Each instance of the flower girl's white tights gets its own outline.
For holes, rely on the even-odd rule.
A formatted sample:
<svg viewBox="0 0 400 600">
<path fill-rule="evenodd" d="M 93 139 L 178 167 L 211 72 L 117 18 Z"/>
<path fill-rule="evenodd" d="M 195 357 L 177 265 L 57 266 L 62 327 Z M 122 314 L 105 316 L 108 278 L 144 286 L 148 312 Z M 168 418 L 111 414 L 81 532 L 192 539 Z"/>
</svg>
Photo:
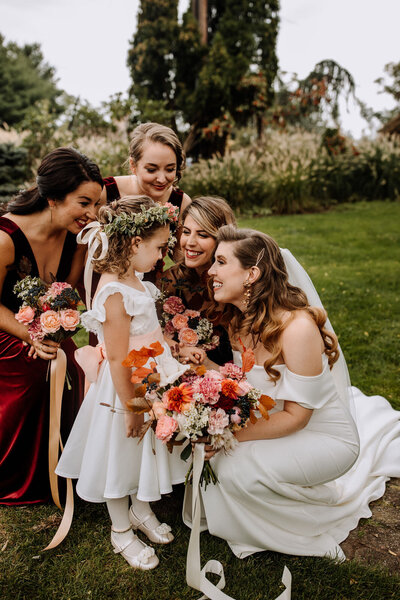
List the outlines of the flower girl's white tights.
<svg viewBox="0 0 400 600">
<path fill-rule="evenodd" d="M 129 530 L 123 533 L 119 533 L 121 544 L 132 539 L 133 539 L 133 533 L 130 529 L 129 508 L 129 495 L 123 498 L 113 499 L 106 502 L 108 511 L 110 516 L 113 528 L 120 531 Z M 149 503 L 138 500 L 135 495 L 131 495 L 132 508 L 137 518 L 142 519 L 153 512 L 152 510 Z M 158 526 L 159 522 L 157 518 L 153 513 L 153 517 L 146 522 L 147 527 L 154 528 Z M 154 518 L 154 523 L 152 522 Z"/>
</svg>

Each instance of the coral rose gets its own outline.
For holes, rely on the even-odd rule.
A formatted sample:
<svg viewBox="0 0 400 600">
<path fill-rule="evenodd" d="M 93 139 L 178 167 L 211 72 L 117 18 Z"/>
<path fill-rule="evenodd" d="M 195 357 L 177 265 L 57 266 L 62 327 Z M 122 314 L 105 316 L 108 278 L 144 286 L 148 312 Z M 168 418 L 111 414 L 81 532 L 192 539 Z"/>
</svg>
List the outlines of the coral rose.
<svg viewBox="0 0 400 600">
<path fill-rule="evenodd" d="M 182 301 L 179 297 L 175 296 L 170 296 L 163 304 L 163 310 L 167 313 L 173 315 L 177 315 L 175 314 L 182 313 L 185 309 L 185 307 Z"/>
<path fill-rule="evenodd" d="M 192 346 L 196 346 L 199 340 L 196 331 L 187 327 L 180 330 L 178 335 L 179 339 L 179 340 L 183 345 Z"/>
<path fill-rule="evenodd" d="M 176 330 L 180 330 L 188 327 L 188 317 L 183 314 L 176 314 L 172 319 L 172 324 Z"/>
<path fill-rule="evenodd" d="M 78 311 L 71 309 L 60 310 L 60 322 L 63 329 L 68 331 L 72 331 L 76 329 L 78 325 L 80 320 L 80 316 Z"/>
<path fill-rule="evenodd" d="M 155 418 L 159 419 L 166 414 L 166 409 L 161 401 L 157 400 L 153 402 L 152 406 L 152 410 Z"/>
<path fill-rule="evenodd" d="M 155 433 L 156 437 L 165 443 L 169 441 L 174 433 L 178 428 L 178 424 L 174 418 L 167 415 L 163 415 L 158 420 Z"/>
<path fill-rule="evenodd" d="M 48 310 L 40 315 L 40 321 L 42 329 L 46 334 L 53 333 L 57 332 L 60 328 L 60 318 L 58 312 L 52 310 Z"/>
<path fill-rule="evenodd" d="M 29 306 L 22 306 L 16 315 L 15 314 L 15 319 L 21 323 L 25 325 L 29 324 L 30 323 L 34 320 L 35 314 L 35 309 Z"/>
</svg>

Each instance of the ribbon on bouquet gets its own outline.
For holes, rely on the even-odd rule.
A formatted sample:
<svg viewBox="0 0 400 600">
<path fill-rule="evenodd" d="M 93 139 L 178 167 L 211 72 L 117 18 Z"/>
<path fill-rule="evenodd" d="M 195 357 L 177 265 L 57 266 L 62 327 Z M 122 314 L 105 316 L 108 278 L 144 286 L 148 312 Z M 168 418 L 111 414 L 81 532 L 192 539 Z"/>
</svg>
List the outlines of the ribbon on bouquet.
<svg viewBox="0 0 400 600">
<path fill-rule="evenodd" d="M 61 509 L 58 488 L 58 477 L 55 472 L 59 455 L 59 449 L 63 451 L 63 446 L 60 433 L 62 400 L 66 374 L 67 361 L 65 353 L 61 348 L 59 348 L 55 359 L 51 360 L 50 369 L 50 406 L 49 429 L 49 449 L 48 454 L 50 487 L 53 500 L 57 507 Z M 74 506 L 72 480 L 67 478 L 67 493 L 64 513 L 59 527 L 55 535 L 49 545 L 43 550 L 48 550 L 53 548 L 59 544 L 65 537 L 69 531 L 72 520 Z"/>
<path fill-rule="evenodd" d="M 225 585 L 225 580 L 223 566 L 219 561 L 213 560 L 209 560 L 201 570 L 200 547 L 200 525 L 201 513 L 200 490 L 200 478 L 204 463 L 204 444 L 194 443 L 193 462 L 192 503 L 192 527 L 187 554 L 186 575 L 186 579 L 189 586 L 204 593 L 204 595 L 198 600 L 235 600 L 222 591 Z M 291 587 L 292 577 L 289 569 L 285 566 L 282 577 L 282 582 L 287 588 L 274 600 L 291 600 Z M 207 573 L 211 573 L 221 576 L 216 586 L 206 577 Z"/>
</svg>

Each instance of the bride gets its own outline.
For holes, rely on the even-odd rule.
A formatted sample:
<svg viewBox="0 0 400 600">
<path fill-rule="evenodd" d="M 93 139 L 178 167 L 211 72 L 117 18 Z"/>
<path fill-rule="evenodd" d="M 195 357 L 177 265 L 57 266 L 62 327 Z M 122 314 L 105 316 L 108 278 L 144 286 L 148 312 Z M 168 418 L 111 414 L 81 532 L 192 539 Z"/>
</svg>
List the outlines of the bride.
<svg viewBox="0 0 400 600">
<path fill-rule="evenodd" d="M 239 443 L 231 454 L 216 453 L 207 445 L 205 451 L 218 477 L 218 483 L 201 489 L 207 527 L 211 533 L 226 540 L 237 557 L 243 558 L 257 551 L 270 550 L 299 555 L 328 556 L 344 559 L 340 544 L 361 518 L 370 516 L 368 503 L 383 495 L 387 478 L 400 475 L 400 430 L 399 413 L 393 410 L 385 399 L 377 396 L 368 398 L 354 388 L 354 399 L 347 377 L 346 365 L 324 310 L 312 305 L 320 301 L 310 280 L 305 276 L 303 290 L 289 283 L 287 269 L 296 271 L 296 266 L 269 236 L 252 230 L 239 230 L 229 225 L 221 228 L 218 235 L 215 261 L 209 272 L 213 279 L 215 301 L 226 305 L 235 362 L 240 364 L 240 342 L 254 351 L 256 364 L 247 376 L 250 382 L 275 400 L 276 404 L 268 420 L 261 419 L 235 434 Z M 190 501 L 187 493 L 184 508 L 184 521 L 190 523 Z"/>
</svg>

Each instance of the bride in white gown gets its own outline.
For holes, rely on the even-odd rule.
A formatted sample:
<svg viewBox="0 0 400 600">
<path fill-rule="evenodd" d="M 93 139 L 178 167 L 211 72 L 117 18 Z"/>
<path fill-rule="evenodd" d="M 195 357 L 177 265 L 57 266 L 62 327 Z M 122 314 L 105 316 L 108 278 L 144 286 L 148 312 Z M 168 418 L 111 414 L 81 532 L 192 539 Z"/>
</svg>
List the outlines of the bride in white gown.
<svg viewBox="0 0 400 600">
<path fill-rule="evenodd" d="M 277 401 L 268 421 L 262 419 L 237 433 L 238 445 L 231 454 L 215 453 L 206 445 L 206 453 L 218 477 L 218 483 L 201 489 L 204 511 L 203 528 L 226 540 L 235 554 L 241 559 L 257 551 L 272 550 L 290 554 L 344 558 L 340 545 L 361 518 L 370 516 L 369 503 L 383 495 L 387 478 L 400 475 L 400 416 L 382 396 L 366 397 L 349 383 L 346 365 L 323 309 L 312 283 L 290 253 L 286 255 L 269 236 L 250 230 L 237 230 L 228 225 L 220 229 L 214 264 L 209 272 L 213 276 L 215 301 L 229 305 L 232 346 L 239 348 L 239 339 L 255 352 L 256 364 L 247 376 L 250 382 Z M 184 507 L 184 521 L 190 525 L 190 501 L 188 492 Z M 235 362 L 240 363 L 240 352 L 234 352 Z M 301 290 L 288 281 L 301 282 Z"/>
</svg>

